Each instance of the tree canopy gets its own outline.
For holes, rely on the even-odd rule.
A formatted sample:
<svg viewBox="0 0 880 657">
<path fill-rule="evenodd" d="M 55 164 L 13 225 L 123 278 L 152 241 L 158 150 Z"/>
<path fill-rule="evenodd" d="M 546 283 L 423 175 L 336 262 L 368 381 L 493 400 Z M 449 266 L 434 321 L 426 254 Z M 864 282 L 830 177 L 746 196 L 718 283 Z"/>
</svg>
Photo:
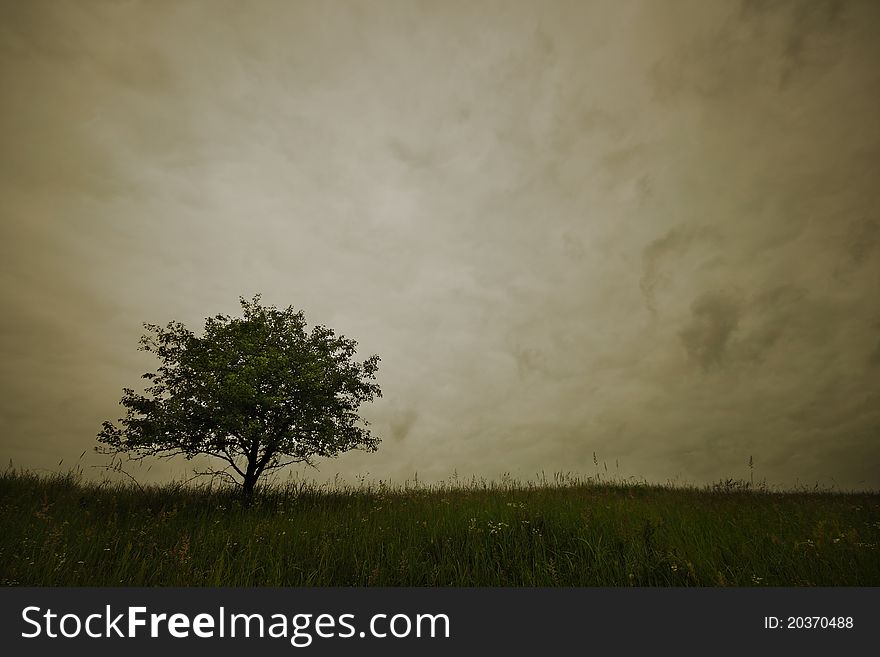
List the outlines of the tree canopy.
<svg viewBox="0 0 880 657">
<path fill-rule="evenodd" d="M 204 334 L 197 336 L 180 322 L 172 321 L 165 327 L 147 323 L 138 349 L 155 354 L 161 363 L 156 371 L 142 375 L 150 382 L 143 395 L 125 387 L 120 404 L 128 410 L 118 425 L 106 420 L 97 438 L 106 453 L 125 453 L 131 458 L 183 456 L 189 459 L 202 455 L 218 458 L 224 467 L 206 471 L 235 480 L 249 496 L 261 476 L 294 463 L 314 464 L 315 457 L 332 457 L 351 449 L 375 451 L 379 442 L 358 414 L 360 404 L 382 396 L 375 379 L 380 358 L 374 355 L 361 362 L 355 360 L 357 342 L 336 334 L 332 329 L 317 324 L 308 332 L 304 312 L 262 305 L 259 294 L 251 300 L 240 298 L 243 317 L 219 315 L 205 319 Z"/>
</svg>

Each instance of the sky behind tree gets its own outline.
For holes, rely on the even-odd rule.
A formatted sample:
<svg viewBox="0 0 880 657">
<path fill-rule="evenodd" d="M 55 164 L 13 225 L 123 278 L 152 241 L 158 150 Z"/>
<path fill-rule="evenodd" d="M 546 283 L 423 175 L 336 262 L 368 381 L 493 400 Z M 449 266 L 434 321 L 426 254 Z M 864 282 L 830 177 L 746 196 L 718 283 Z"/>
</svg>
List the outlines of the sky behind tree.
<svg viewBox="0 0 880 657">
<path fill-rule="evenodd" d="M 376 454 L 350 453 L 308 476 L 443 479 L 453 474 L 528 478 L 543 470 L 594 474 L 593 453 L 618 476 L 700 483 L 748 475 L 748 458 L 770 483 L 880 488 L 880 55 L 880 5 L 872 1 L 468 2 L 4 2 L 0 3 L 0 187 L 4 201 L 0 237 L 2 453 L 20 467 L 55 469 L 93 448 L 102 420 L 120 417 L 120 392 L 156 364 L 136 349 L 143 322 L 182 321 L 194 330 L 216 312 L 237 314 L 239 295 L 303 309 L 307 318 L 358 340 L 363 357 L 378 352 L 383 399 L 363 410 L 383 442 Z M 183 473 L 188 464 L 170 461 L 133 474 L 156 481 Z"/>
</svg>

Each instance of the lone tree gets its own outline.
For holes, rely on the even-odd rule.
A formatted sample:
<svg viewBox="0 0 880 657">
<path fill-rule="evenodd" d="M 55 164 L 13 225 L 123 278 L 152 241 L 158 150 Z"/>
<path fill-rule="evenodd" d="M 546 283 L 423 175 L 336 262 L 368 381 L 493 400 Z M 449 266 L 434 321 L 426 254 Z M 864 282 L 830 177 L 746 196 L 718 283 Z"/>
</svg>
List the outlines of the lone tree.
<svg viewBox="0 0 880 657">
<path fill-rule="evenodd" d="M 115 454 L 125 453 L 131 458 L 185 456 L 188 460 L 201 454 L 223 460 L 225 467 L 201 473 L 225 476 L 239 485 L 248 498 L 262 475 L 294 463 L 313 464 L 314 457 L 332 457 L 352 448 L 375 452 L 379 440 L 371 434 L 357 414 L 360 403 L 382 396 L 375 378 L 380 357 L 374 355 L 362 362 L 354 361 L 356 343 L 319 324 L 307 333 L 304 312 L 261 305 L 259 294 L 250 301 L 240 297 L 244 317 L 219 315 L 206 319 L 204 333 L 200 338 L 179 322 L 172 321 L 165 327 L 144 323 L 147 332 L 140 340 L 140 350 L 155 353 L 162 365 L 142 376 L 151 382 L 144 396 L 126 387 L 120 403 L 128 410 L 117 426 L 106 420 L 98 436 L 101 452 Z"/>
</svg>

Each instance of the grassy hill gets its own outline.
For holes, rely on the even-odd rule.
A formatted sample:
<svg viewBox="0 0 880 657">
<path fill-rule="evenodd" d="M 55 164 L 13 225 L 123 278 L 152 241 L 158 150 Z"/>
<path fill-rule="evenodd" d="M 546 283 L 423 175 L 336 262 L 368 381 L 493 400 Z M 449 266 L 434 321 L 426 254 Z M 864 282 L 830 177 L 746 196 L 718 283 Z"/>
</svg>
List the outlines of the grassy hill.
<svg viewBox="0 0 880 657">
<path fill-rule="evenodd" d="M 682 488 L 559 478 L 549 483 L 522 485 L 511 482 L 392 489 L 385 485 L 321 486 L 298 483 L 264 490 L 247 506 L 231 490 L 177 485 L 154 486 L 84 483 L 74 474 L 43 477 L 27 472 L 8 471 L 0 477 L 0 581 L 3 585 L 252 586 L 749 586 L 880 585 L 880 494 L 807 491 L 780 493 L 754 489 L 741 481 L 705 488 Z"/>
</svg>

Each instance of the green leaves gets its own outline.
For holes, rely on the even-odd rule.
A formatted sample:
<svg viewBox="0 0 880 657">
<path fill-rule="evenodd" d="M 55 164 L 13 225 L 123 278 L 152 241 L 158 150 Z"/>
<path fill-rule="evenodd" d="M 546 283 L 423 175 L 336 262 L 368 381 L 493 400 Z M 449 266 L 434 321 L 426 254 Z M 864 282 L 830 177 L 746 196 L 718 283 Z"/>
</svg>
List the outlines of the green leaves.
<svg viewBox="0 0 880 657">
<path fill-rule="evenodd" d="M 198 337 L 179 322 L 171 322 L 164 327 L 145 323 L 146 334 L 140 339 L 140 349 L 157 355 L 161 365 L 142 377 L 150 382 L 143 396 L 125 388 L 121 403 L 128 411 L 118 427 L 106 421 L 97 439 L 112 452 L 125 452 L 137 459 L 145 456 L 206 455 L 221 459 L 242 476 L 244 492 L 249 492 L 262 474 L 297 461 L 311 464 L 314 456 L 331 457 L 350 449 L 376 450 L 378 442 L 357 414 L 360 404 L 381 396 L 381 389 L 375 381 L 379 360 L 375 354 L 362 362 L 355 361 L 356 343 L 319 324 L 307 333 L 304 312 L 261 305 L 259 294 L 249 301 L 240 297 L 243 317 L 219 315 L 206 319 L 203 335 Z"/>
</svg>

